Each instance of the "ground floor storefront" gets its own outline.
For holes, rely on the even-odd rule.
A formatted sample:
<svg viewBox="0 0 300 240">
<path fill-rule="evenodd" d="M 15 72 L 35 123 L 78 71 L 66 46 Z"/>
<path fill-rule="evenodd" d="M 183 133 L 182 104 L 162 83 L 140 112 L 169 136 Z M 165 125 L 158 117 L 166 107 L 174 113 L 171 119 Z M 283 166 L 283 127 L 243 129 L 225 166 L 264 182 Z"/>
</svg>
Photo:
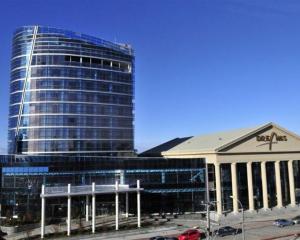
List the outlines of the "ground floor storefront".
<svg viewBox="0 0 300 240">
<path fill-rule="evenodd" d="M 245 210 L 256 211 L 263 209 L 267 210 L 275 207 L 280 208 L 288 206 L 294 206 L 299 203 L 300 197 L 299 191 L 300 189 L 300 160 L 291 160 L 289 161 L 269 161 L 255 162 L 253 161 L 241 163 L 225 163 L 209 164 L 211 186 L 215 186 L 211 190 L 211 198 L 215 203 L 215 209 L 219 214 L 231 212 L 237 212 L 243 207 Z"/>
<path fill-rule="evenodd" d="M 205 210 L 204 202 L 206 198 L 205 167 L 205 160 L 196 158 L 188 160 L 159 158 L 153 157 L 149 158 L 143 157 L 121 158 L 53 156 L 2 156 L 1 181 L 1 203 L 2 207 L 1 216 L 26 221 L 38 221 L 41 216 L 41 185 L 48 187 L 66 187 L 69 183 L 73 186 L 88 185 L 94 183 L 98 185 L 112 185 L 117 181 L 121 184 L 126 184 L 131 188 L 135 188 L 138 179 L 143 189 L 141 196 L 141 208 L 142 214 L 156 213 L 162 215 L 167 213 L 174 214 L 201 211 Z M 47 202 L 46 215 L 50 222 L 67 216 L 67 199 L 51 198 Z M 95 207 L 96 215 L 115 214 L 115 194 L 105 194 L 96 198 Z M 85 196 L 75 196 L 72 200 L 72 217 L 84 216 L 85 210 Z M 129 213 L 136 214 L 136 198 L 135 194 L 128 193 Z M 119 209 L 121 213 L 126 212 L 125 195 L 120 195 Z"/>
<path fill-rule="evenodd" d="M 49 187 L 65 187 L 69 184 L 76 186 L 95 184 L 99 185 L 124 184 L 132 188 L 136 188 L 137 179 L 144 190 L 141 194 L 141 208 L 142 214 L 178 214 L 186 212 L 201 212 L 205 213 L 208 201 L 211 210 L 221 215 L 232 211 L 236 214 L 241 208 L 253 211 L 260 209 L 282 208 L 286 206 L 295 206 L 300 201 L 300 137 L 272 123 L 258 127 L 180 139 L 149 150 L 138 157 L 95 157 L 62 155 L 58 156 L 46 156 L 12 155 L 0 156 L 1 168 L 1 215 L 7 218 L 35 222 L 39 220 L 41 215 L 41 201 L 40 197 L 42 185 Z M 67 214 L 67 201 L 63 199 L 50 199 L 45 210 L 49 218 L 64 218 Z M 115 214 L 115 203 L 114 194 L 108 194 L 97 198 L 95 209 L 97 215 L 106 214 Z M 85 197 L 77 196 L 73 198 L 72 213 L 74 217 L 84 213 L 85 205 Z M 129 212 L 136 215 L 136 197 L 129 193 Z M 124 196 L 120 196 L 120 211 L 125 212 L 126 206 Z"/>
</svg>

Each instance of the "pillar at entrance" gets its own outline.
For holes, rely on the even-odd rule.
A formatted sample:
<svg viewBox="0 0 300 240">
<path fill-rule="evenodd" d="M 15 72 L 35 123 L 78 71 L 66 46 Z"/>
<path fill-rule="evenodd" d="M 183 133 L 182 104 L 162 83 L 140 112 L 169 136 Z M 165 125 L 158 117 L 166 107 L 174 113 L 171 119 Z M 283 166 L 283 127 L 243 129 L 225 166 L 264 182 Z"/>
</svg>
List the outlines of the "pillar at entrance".
<svg viewBox="0 0 300 240">
<path fill-rule="evenodd" d="M 119 189 L 119 183 L 117 180 L 115 183 L 115 191 L 116 189 L 115 198 L 115 230 L 119 230 L 119 191 L 118 193 Z"/>
<path fill-rule="evenodd" d="M 237 182 L 237 178 L 236 163 L 231 163 L 231 170 L 232 186 L 232 193 L 233 209 L 233 213 L 238 213 L 238 191 Z"/>
<path fill-rule="evenodd" d="M 276 161 L 275 164 L 275 172 L 276 188 L 277 203 L 277 207 L 279 208 L 282 208 L 283 204 L 282 203 L 282 193 L 281 182 L 280 165 L 280 161 Z"/>
<path fill-rule="evenodd" d="M 42 197 L 41 208 L 41 239 L 45 238 L 44 237 L 45 231 L 45 197 Z M 46 194 L 45 193 L 45 187 L 46 186 L 42 185 L 42 195 Z"/>
<path fill-rule="evenodd" d="M 247 176 L 248 192 L 248 197 L 249 207 L 249 211 L 254 211 L 254 205 L 253 188 L 253 184 L 252 167 L 252 162 L 247 162 Z"/>
<path fill-rule="evenodd" d="M 137 190 L 138 188 L 137 195 L 137 222 L 138 220 L 137 225 L 139 229 L 141 226 L 141 208 L 140 193 L 140 180 L 137 180 Z"/>
<path fill-rule="evenodd" d="M 268 200 L 268 193 L 267 184 L 266 167 L 266 162 L 261 162 L 261 175 L 262 185 L 263 201 L 263 207 L 266 211 L 269 207 Z"/>
<path fill-rule="evenodd" d="M 220 168 L 220 164 L 218 163 L 216 163 L 214 164 L 215 168 L 215 175 L 216 191 L 216 197 L 217 213 L 218 215 L 222 215 L 222 206 L 221 185 L 221 179 Z"/>
<path fill-rule="evenodd" d="M 289 160 L 291 161 L 288 161 L 288 172 L 289 182 L 290 196 L 291 206 L 296 206 L 295 188 L 294 176 L 293 165 L 293 160 Z"/>
<path fill-rule="evenodd" d="M 126 192 L 125 199 L 125 217 L 128 218 L 129 216 L 129 207 L 128 196 L 128 192 Z"/>
<path fill-rule="evenodd" d="M 85 209 L 86 213 L 85 211 L 86 215 L 86 222 L 90 221 L 89 220 L 89 197 L 90 196 L 86 195 L 86 211 Z"/>
<path fill-rule="evenodd" d="M 68 198 L 68 202 L 67 217 L 67 236 L 70 236 L 71 230 L 71 197 L 69 194 Z M 68 194 L 72 193 L 71 192 L 71 184 L 68 184 Z"/>
<path fill-rule="evenodd" d="M 93 181 L 92 186 L 92 233 L 95 233 L 95 222 L 96 208 L 95 203 L 96 199 L 94 198 L 96 198 L 95 193 L 95 184 Z"/>
</svg>

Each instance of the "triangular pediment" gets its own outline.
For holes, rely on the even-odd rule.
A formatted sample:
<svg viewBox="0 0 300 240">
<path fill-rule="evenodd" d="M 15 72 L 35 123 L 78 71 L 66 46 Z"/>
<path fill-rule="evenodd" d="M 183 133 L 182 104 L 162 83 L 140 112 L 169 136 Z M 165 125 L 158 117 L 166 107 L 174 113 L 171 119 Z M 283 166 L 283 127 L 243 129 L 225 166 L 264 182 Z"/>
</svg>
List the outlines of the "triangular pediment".
<svg viewBox="0 0 300 240">
<path fill-rule="evenodd" d="M 286 152 L 300 152 L 300 137 L 297 135 L 273 123 L 270 123 L 254 130 L 253 131 L 218 148 L 216 152 L 237 153 L 247 153 Z"/>
</svg>

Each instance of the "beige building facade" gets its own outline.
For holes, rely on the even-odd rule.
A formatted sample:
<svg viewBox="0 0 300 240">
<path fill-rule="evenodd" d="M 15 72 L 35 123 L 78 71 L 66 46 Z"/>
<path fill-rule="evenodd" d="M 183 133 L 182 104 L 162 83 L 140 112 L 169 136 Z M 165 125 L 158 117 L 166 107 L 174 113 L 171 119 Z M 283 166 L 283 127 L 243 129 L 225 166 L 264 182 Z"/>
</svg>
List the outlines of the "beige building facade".
<svg viewBox="0 0 300 240">
<path fill-rule="evenodd" d="M 199 136 L 189 138 L 181 143 L 161 153 L 165 158 L 204 158 L 212 172 L 210 178 L 213 178 L 212 184 L 209 184 L 212 195 L 215 200 L 215 206 L 216 212 L 220 215 L 229 210 L 235 212 L 239 212 L 239 200 L 251 211 L 261 208 L 266 210 L 274 207 L 281 208 L 287 205 L 296 206 L 298 189 L 300 150 L 300 137 L 294 133 L 283 128 L 273 123 L 266 124 L 252 128 L 242 129 Z M 227 206 L 224 202 L 230 203 Z"/>
</svg>

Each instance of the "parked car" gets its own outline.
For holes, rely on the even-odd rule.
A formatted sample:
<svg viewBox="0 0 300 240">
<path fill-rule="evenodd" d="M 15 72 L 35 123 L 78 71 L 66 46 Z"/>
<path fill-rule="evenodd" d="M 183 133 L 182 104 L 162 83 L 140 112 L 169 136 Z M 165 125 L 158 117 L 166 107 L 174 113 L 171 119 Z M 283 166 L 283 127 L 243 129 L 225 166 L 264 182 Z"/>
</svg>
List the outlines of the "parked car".
<svg viewBox="0 0 300 240">
<path fill-rule="evenodd" d="M 299 224 L 300 222 L 300 216 L 297 216 L 292 219 L 292 220 L 295 224 Z"/>
<path fill-rule="evenodd" d="M 4 240 L 6 239 L 2 236 L 6 236 L 8 234 L 0 230 L 0 240 Z"/>
<path fill-rule="evenodd" d="M 295 224 L 293 221 L 285 219 L 278 219 L 274 221 L 273 224 L 274 225 L 280 227 L 290 226 Z"/>
<path fill-rule="evenodd" d="M 170 237 L 158 236 L 154 236 L 156 237 L 151 237 L 150 240 L 178 240 L 178 238 L 174 237 Z"/>
<path fill-rule="evenodd" d="M 201 240 L 203 235 L 205 234 L 196 229 L 191 229 L 189 230 L 188 230 L 184 232 L 180 235 L 178 236 L 178 240 Z"/>
<path fill-rule="evenodd" d="M 234 235 L 238 234 L 242 232 L 242 229 L 238 228 L 234 228 L 229 226 L 224 226 L 226 227 L 222 227 L 214 231 L 214 234 L 221 237 L 230 235 Z"/>
</svg>

